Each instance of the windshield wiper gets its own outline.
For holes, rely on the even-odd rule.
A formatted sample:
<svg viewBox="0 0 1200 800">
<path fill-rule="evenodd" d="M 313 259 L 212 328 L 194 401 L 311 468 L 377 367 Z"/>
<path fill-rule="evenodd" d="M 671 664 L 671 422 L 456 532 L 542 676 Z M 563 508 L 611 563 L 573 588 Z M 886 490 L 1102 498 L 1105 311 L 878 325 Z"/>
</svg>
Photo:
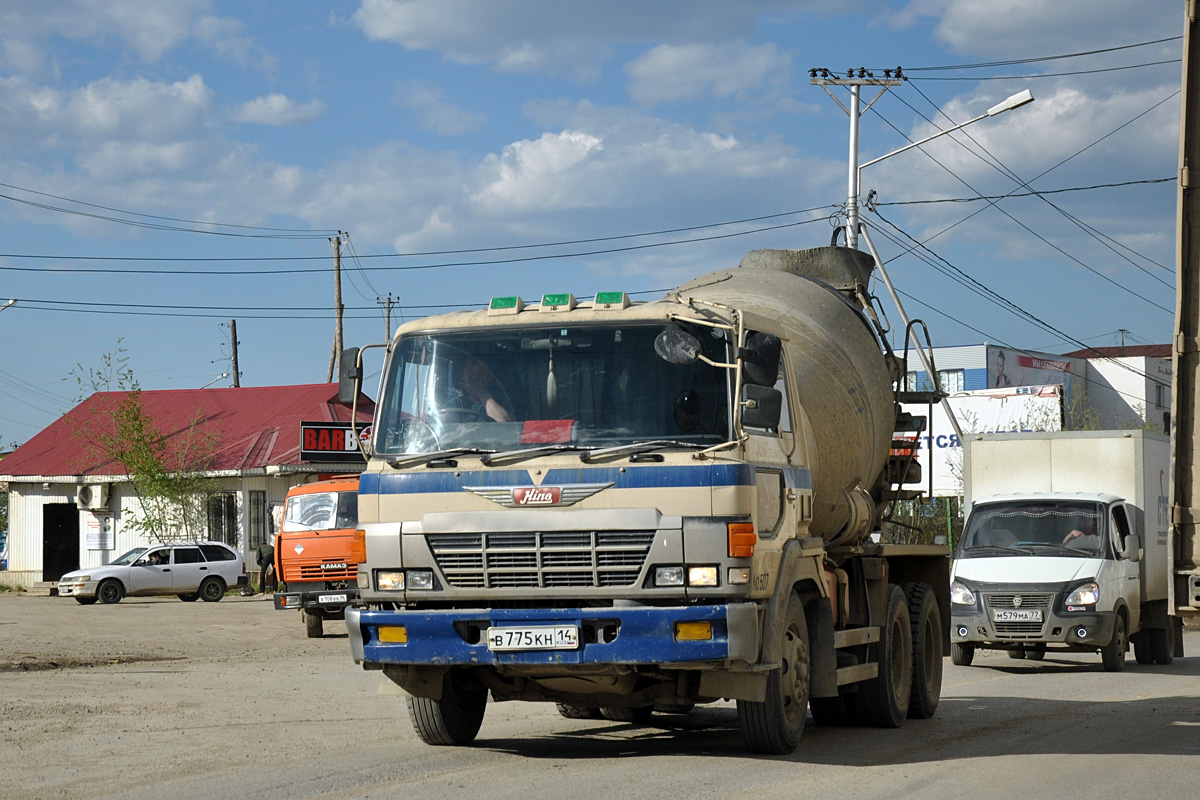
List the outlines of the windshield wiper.
<svg viewBox="0 0 1200 800">
<path fill-rule="evenodd" d="M 598 458 L 613 456 L 633 455 L 668 448 L 703 449 L 709 445 L 693 442 L 688 442 L 673 440 L 652 440 L 598 449 L 594 449 L 589 452 L 580 454 L 580 459 L 586 463 Z"/>
<path fill-rule="evenodd" d="M 473 447 L 460 447 L 427 453 L 417 454 L 409 454 L 389 459 L 387 464 L 394 468 L 424 460 L 429 461 L 466 454 L 490 454 L 496 451 Z"/>
<path fill-rule="evenodd" d="M 1010 546 L 992 545 L 974 545 L 964 548 L 964 552 L 976 550 L 998 550 L 1017 553 L 1023 555 L 1032 555 L 1032 551 L 1028 549 Z"/>
<path fill-rule="evenodd" d="M 530 458 L 549 453 L 568 451 L 593 450 L 593 446 L 576 444 L 555 444 L 502 452 L 486 451 L 490 454 L 480 458 L 481 464 L 490 465 L 497 460 Z"/>
</svg>

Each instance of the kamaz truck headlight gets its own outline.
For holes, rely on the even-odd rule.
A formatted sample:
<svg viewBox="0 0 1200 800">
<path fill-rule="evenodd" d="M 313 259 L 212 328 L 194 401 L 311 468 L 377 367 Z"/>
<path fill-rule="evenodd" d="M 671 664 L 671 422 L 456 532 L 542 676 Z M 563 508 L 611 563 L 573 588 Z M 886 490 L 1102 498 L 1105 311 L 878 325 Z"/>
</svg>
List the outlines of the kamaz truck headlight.
<svg viewBox="0 0 1200 800">
<path fill-rule="evenodd" d="M 951 602 L 957 605 L 976 606 L 976 598 L 972 590 L 962 583 L 958 581 L 953 581 L 951 585 Z"/>
<path fill-rule="evenodd" d="M 1065 603 L 1068 607 L 1075 606 L 1087 606 L 1096 605 L 1099 600 L 1099 587 L 1095 582 L 1082 585 L 1077 587 L 1068 594 Z"/>
</svg>

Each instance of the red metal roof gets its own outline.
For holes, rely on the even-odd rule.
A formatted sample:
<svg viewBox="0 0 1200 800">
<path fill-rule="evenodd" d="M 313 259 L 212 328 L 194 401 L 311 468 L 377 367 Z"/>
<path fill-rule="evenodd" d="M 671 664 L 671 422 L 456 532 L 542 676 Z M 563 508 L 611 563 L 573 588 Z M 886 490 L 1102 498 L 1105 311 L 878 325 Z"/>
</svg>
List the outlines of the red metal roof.
<svg viewBox="0 0 1200 800">
<path fill-rule="evenodd" d="M 1172 358 L 1171 344 L 1154 344 L 1152 345 L 1139 345 L 1111 346 L 1087 348 L 1063 354 L 1068 357 L 1091 358 L 1149 357 L 1166 358 Z"/>
<path fill-rule="evenodd" d="M 242 470 L 300 463 L 300 429 L 302 421 L 326 422 L 350 420 L 350 409 L 337 402 L 337 384 L 141 391 L 141 403 L 146 414 L 166 437 L 169 445 L 181 446 L 194 422 L 214 442 L 215 456 L 209 470 Z M 46 428 L 3 460 L 0 473 L 16 476 L 66 476 L 96 474 L 109 475 L 125 474 L 123 468 L 100 455 L 87 436 L 88 427 L 111 420 L 113 411 L 128 397 L 128 392 L 97 392 Z M 374 403 L 359 397 L 359 422 L 370 423 Z"/>
</svg>

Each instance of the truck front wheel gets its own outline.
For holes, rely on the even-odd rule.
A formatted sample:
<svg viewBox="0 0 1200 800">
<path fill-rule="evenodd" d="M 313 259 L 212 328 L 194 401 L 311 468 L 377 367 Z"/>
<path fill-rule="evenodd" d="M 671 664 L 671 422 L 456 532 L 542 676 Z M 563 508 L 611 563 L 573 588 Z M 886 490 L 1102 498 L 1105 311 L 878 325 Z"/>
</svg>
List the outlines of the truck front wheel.
<svg viewBox="0 0 1200 800">
<path fill-rule="evenodd" d="M 761 702 L 737 700 L 737 715 L 743 739 L 748 750 L 758 753 L 773 754 L 786 754 L 795 750 L 799 743 L 804 727 L 808 703 L 810 663 L 808 632 L 803 606 L 799 597 L 793 593 L 789 598 L 784 623 L 779 665 L 768 674 L 765 700 Z"/>
<path fill-rule="evenodd" d="M 912 639 L 908 606 L 904 593 L 899 586 L 891 585 L 886 610 L 881 620 L 879 641 L 873 647 L 878 672 L 876 677 L 860 684 L 858 691 L 846 697 L 847 706 L 852 716 L 877 727 L 895 728 L 900 726 L 908 714 L 912 690 L 912 668 L 913 662 Z"/>
<path fill-rule="evenodd" d="M 1113 634 L 1111 641 L 1100 650 L 1104 671 L 1115 672 L 1124 670 L 1127 647 L 1127 635 L 1125 619 L 1122 613 L 1117 612 Z"/>
<path fill-rule="evenodd" d="M 304 619 L 307 638 L 321 638 L 323 635 L 323 618 L 306 610 L 302 610 L 302 614 Z"/>
<path fill-rule="evenodd" d="M 464 745 L 472 742 L 480 729 L 486 708 L 487 688 L 467 675 L 453 669 L 444 676 L 441 698 L 437 699 L 418 697 L 406 698 L 410 719 L 417 734 L 422 741 L 431 745 Z"/>
</svg>

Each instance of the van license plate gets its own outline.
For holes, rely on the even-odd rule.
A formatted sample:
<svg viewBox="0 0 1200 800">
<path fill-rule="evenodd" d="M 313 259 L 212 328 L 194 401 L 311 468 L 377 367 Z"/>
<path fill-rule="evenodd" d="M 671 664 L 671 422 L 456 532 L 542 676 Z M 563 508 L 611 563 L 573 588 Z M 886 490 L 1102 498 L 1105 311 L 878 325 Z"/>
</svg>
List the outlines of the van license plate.
<svg viewBox="0 0 1200 800">
<path fill-rule="evenodd" d="M 318 595 L 318 603 L 343 603 L 347 601 L 347 594 L 343 593 L 339 594 L 324 594 Z"/>
<path fill-rule="evenodd" d="M 1043 622 L 1042 610 L 1038 609 L 1027 609 L 1023 610 L 1009 609 L 1004 610 L 993 610 L 992 615 L 994 622 Z"/>
<path fill-rule="evenodd" d="M 492 652 L 543 650 L 569 650 L 578 649 L 579 644 L 578 627 L 573 625 L 514 627 L 491 627 L 487 629 L 485 639 L 489 648 Z"/>
</svg>

